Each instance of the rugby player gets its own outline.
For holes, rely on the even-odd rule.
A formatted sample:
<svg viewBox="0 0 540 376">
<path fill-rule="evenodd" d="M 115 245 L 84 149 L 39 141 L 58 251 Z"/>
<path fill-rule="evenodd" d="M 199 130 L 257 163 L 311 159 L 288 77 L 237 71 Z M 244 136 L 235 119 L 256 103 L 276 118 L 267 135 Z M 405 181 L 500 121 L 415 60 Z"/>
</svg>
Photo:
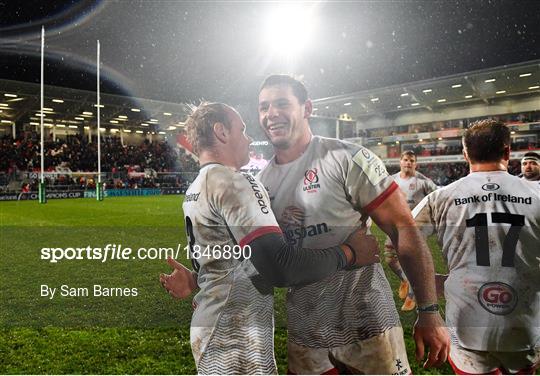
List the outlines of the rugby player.
<svg viewBox="0 0 540 376">
<path fill-rule="evenodd" d="M 430 352 L 424 367 L 437 366 L 446 361 L 449 344 L 449 337 L 436 305 L 434 270 L 430 252 L 415 224 L 410 211 L 396 184 L 388 174 L 382 162 L 366 148 L 340 140 L 313 136 L 309 126 L 312 104 L 303 83 L 287 75 L 271 75 L 260 87 L 258 108 L 260 125 L 273 145 L 276 154 L 259 176 L 269 193 L 275 215 L 290 244 L 296 247 L 324 248 L 340 244 L 347 236 L 349 229 L 366 221 L 369 215 L 398 247 L 400 260 L 417 295 L 419 313 L 414 335 L 417 347 L 417 358 L 422 359 L 427 346 Z M 341 271 L 326 279 L 306 286 L 289 289 L 287 300 L 288 330 L 288 371 L 297 374 L 325 374 L 344 371 L 359 374 L 407 374 L 411 372 L 407 358 L 402 330 L 389 285 L 379 263 L 351 270 Z"/>
<path fill-rule="evenodd" d="M 522 178 L 527 180 L 536 182 L 540 183 L 540 155 L 535 152 L 528 152 L 524 154 L 524 155 L 521 161 Z"/>
<path fill-rule="evenodd" d="M 245 125 L 240 116 L 232 107 L 219 103 L 206 103 L 199 106 L 189 118 L 186 124 L 188 135 L 201 165 L 199 175 L 187 190 L 183 204 L 183 209 L 190 250 L 189 257 L 198 273 L 196 282 L 192 272 L 172 260 L 167 260 L 175 269 L 171 275 L 160 275 L 160 282 L 174 297 L 185 297 L 198 285 L 200 289 L 194 299 L 196 308 L 191 321 L 190 341 L 198 372 L 202 374 L 265 374 L 276 373 L 273 345 L 273 286 L 303 285 L 325 278 L 344 268 L 378 262 L 377 241 L 370 235 L 365 235 L 365 230 L 356 231 L 339 246 L 328 246 L 323 249 L 297 249 L 287 245 L 271 209 L 267 193 L 262 185 L 250 175 L 237 171 L 248 162 L 250 138 L 245 134 Z"/>
<path fill-rule="evenodd" d="M 470 166 L 469 175 L 428 195 L 412 212 L 425 235 L 436 233 L 448 266 L 449 274 L 444 284 L 444 292 L 446 299 L 446 321 L 451 333 L 452 341 L 449 362 L 457 374 L 534 374 L 540 360 L 540 194 L 535 186 L 507 172 L 510 155 L 510 130 L 503 123 L 492 120 L 481 120 L 472 124 L 463 135 L 464 156 Z"/>
<path fill-rule="evenodd" d="M 408 205 L 411 210 L 427 195 L 438 188 L 433 181 L 421 173 L 416 171 L 417 163 L 417 157 L 413 150 L 407 150 L 402 153 L 400 159 L 400 171 L 392 176 L 405 196 Z M 386 261 L 390 268 L 400 279 L 399 296 L 404 302 L 401 311 L 410 311 L 414 309 L 416 305 L 413 291 L 410 287 L 406 276 L 402 269 L 398 259 L 397 254 L 389 238 L 386 239 L 384 256 Z"/>
</svg>

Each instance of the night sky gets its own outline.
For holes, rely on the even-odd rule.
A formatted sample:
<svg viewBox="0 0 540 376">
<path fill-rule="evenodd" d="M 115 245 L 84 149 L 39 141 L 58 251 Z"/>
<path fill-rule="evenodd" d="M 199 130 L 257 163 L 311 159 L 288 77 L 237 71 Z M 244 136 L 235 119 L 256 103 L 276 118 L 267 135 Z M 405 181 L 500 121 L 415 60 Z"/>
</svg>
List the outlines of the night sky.
<svg viewBox="0 0 540 376">
<path fill-rule="evenodd" d="M 95 90 L 96 39 L 101 41 L 103 91 L 112 93 L 177 102 L 198 102 L 201 98 L 238 104 L 252 102 L 262 79 L 269 73 L 292 73 L 303 77 L 313 98 L 325 97 L 536 59 L 540 59 L 540 1 L 355 1 L 303 2 L 301 7 L 315 24 L 309 38 L 291 35 L 290 40 L 299 55 L 286 57 L 283 53 L 284 47 L 278 38 L 264 36 L 269 15 L 288 4 L 276 2 L 242 2 L 108 1 L 104 2 L 44 1 L 40 0 L 12 1 L 0 0 L 0 78 L 39 83 L 40 24 L 46 25 L 46 84 Z M 285 17 L 273 21 L 270 31 L 274 36 L 291 25 L 301 25 L 298 19 L 289 20 Z"/>
</svg>

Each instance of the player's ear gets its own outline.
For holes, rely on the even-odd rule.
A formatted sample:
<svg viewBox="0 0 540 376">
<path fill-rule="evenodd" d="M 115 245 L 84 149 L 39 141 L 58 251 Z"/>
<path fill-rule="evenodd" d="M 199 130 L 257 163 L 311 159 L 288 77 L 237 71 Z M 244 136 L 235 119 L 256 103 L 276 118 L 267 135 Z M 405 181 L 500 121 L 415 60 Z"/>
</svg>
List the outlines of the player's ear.
<svg viewBox="0 0 540 376">
<path fill-rule="evenodd" d="M 229 134 L 228 130 L 223 123 L 219 122 L 215 122 L 217 123 L 214 123 L 213 130 L 215 138 L 222 143 L 226 143 Z"/>
<path fill-rule="evenodd" d="M 311 100 L 309 99 L 308 98 L 304 104 L 304 118 L 308 119 L 311 115 L 313 110 L 313 105 Z"/>
</svg>

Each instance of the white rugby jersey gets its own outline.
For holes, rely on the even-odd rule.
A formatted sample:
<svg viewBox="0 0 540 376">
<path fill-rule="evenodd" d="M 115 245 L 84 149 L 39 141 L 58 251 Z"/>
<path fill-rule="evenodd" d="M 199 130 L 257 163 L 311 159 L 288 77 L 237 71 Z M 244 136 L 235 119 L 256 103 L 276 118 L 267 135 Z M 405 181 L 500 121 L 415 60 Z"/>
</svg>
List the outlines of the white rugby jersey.
<svg viewBox="0 0 540 376">
<path fill-rule="evenodd" d="M 392 175 L 392 176 L 404 194 L 408 205 L 411 210 L 426 196 L 430 193 L 434 191 L 438 188 L 433 181 L 424 175 L 416 171 L 414 176 L 405 178 L 400 177 L 400 172 Z"/>
<path fill-rule="evenodd" d="M 459 344 L 468 349 L 486 351 L 519 351 L 528 349 L 540 344 L 540 198 L 538 189 L 505 171 L 475 172 L 455 182 L 428 195 L 413 211 L 413 215 L 425 234 L 436 233 L 449 269 L 449 276 L 445 284 L 446 310 L 446 320 Z"/>
<path fill-rule="evenodd" d="M 208 245 L 210 251 L 217 245 L 223 253 L 195 259 L 196 253 L 191 253 L 192 262 L 198 271 L 198 283 L 200 290 L 195 297 L 196 306 L 191 323 L 191 345 L 198 372 L 202 374 L 268 374 L 277 372 L 273 351 L 273 289 L 269 286 L 258 282 L 256 286 L 251 278 L 257 273 L 249 259 L 243 260 L 223 255 L 224 246 L 244 246 L 262 234 L 281 231 L 270 208 L 270 202 L 264 187 L 249 174 L 237 172 L 219 164 L 210 164 L 202 167 L 197 177 L 187 190 L 183 204 L 188 240 L 193 251 L 198 245 L 201 254 Z"/>
<path fill-rule="evenodd" d="M 388 174 L 381 160 L 367 149 L 357 145 L 339 140 L 314 136 L 303 156 L 290 163 L 277 165 L 274 158 L 258 177 L 269 192 L 273 211 L 289 243 L 299 248 L 322 249 L 342 243 L 354 229 L 367 219 L 367 215 L 399 187 Z M 324 280 L 306 286 L 290 288 L 287 296 L 288 338 L 296 344 L 316 348 L 338 347 L 377 335 L 389 328 L 400 325 L 391 290 L 380 263 L 352 270 L 344 270 Z"/>
</svg>

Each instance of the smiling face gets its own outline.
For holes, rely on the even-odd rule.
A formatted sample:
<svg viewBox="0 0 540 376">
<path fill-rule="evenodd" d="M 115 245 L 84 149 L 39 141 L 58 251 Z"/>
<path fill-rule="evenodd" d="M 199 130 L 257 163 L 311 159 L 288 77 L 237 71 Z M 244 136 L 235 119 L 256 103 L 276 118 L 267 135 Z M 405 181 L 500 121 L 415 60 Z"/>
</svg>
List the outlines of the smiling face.
<svg viewBox="0 0 540 376">
<path fill-rule="evenodd" d="M 275 148 L 280 149 L 287 149 L 295 145 L 309 130 L 308 118 L 311 113 L 311 103 L 308 99 L 305 103 L 300 103 L 299 99 L 294 95 L 292 88 L 289 85 L 283 84 L 281 85 L 269 86 L 262 89 L 259 95 L 259 104 L 258 108 L 259 116 L 259 122 L 265 133 Z"/>
</svg>

